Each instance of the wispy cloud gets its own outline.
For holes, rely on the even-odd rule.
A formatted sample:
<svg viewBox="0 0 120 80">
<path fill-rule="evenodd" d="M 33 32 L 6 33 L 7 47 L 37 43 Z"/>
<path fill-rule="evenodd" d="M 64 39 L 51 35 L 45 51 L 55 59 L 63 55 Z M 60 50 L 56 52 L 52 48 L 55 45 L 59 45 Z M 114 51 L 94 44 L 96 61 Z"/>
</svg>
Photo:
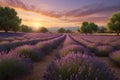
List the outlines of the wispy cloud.
<svg viewBox="0 0 120 80">
<path fill-rule="evenodd" d="M 6 5 L 9 6 L 21 8 L 27 10 L 33 11 L 41 14 L 44 15 L 52 17 L 59 18 L 66 16 L 67 17 L 84 17 L 95 14 L 98 14 L 102 13 L 100 14 L 104 13 L 103 14 L 107 12 L 113 12 L 120 11 L 120 3 L 113 5 L 106 5 L 101 3 L 97 4 L 99 3 L 96 4 L 96 3 L 88 5 L 86 5 L 82 7 L 76 9 L 70 10 L 72 11 L 59 12 L 47 10 L 46 11 L 44 10 L 39 9 L 38 7 L 24 2 L 23 0 L 0 0 L 0 4 Z"/>
<path fill-rule="evenodd" d="M 120 11 L 120 3 L 114 4 L 113 5 L 109 4 L 110 5 L 101 3 L 96 3 L 85 5 L 82 7 L 67 11 L 68 10 L 64 11 L 58 12 L 57 11 L 47 10 L 40 9 L 37 5 L 33 5 L 28 2 L 25 2 L 28 0 L 0 0 L 0 5 L 15 7 L 15 8 L 19 8 L 23 9 L 27 11 L 32 11 L 37 13 L 40 14 L 50 17 L 60 19 L 58 20 L 63 20 L 67 22 L 76 22 L 83 21 L 88 20 L 86 21 L 102 22 L 107 21 L 108 17 L 115 12 Z M 29 1 L 34 2 L 33 0 L 29 0 Z M 98 16 L 93 16 L 96 15 Z"/>
</svg>

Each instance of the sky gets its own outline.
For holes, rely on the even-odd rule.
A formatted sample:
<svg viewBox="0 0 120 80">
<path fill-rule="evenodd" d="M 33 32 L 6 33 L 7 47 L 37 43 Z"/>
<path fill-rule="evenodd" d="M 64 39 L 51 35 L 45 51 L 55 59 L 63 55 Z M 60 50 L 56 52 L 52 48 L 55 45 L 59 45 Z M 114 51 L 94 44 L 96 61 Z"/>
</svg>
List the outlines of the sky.
<svg viewBox="0 0 120 80">
<path fill-rule="evenodd" d="M 49 27 L 66 27 L 81 26 L 81 23 L 84 21 L 93 22 L 100 26 L 105 26 L 110 16 L 114 13 L 120 11 L 120 0 L 0 0 L 0 5 L 3 6 L 8 6 L 14 8 L 17 12 L 19 17 L 22 18 L 22 24 L 24 24 L 32 27 L 37 29 L 38 28 L 42 26 Z"/>
</svg>

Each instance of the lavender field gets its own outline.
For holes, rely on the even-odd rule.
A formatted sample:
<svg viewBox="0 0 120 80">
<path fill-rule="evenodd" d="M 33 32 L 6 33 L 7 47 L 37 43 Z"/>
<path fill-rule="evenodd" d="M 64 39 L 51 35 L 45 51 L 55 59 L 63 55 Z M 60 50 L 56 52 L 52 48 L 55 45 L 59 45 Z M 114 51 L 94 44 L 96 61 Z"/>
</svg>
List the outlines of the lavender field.
<svg viewBox="0 0 120 80">
<path fill-rule="evenodd" d="M 0 80 L 120 80 L 120 0 L 0 0 Z"/>
<path fill-rule="evenodd" d="M 120 36 L 100 36 L 90 35 L 70 34 L 60 34 L 40 33 L 4 33 L 0 34 L 0 80 L 120 80 Z"/>
</svg>

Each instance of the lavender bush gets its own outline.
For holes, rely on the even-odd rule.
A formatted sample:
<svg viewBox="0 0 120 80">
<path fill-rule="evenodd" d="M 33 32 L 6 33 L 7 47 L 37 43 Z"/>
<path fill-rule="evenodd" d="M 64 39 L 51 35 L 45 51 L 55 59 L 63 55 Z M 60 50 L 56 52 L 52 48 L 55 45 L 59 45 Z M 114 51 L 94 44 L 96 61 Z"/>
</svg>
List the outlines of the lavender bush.
<svg viewBox="0 0 120 80">
<path fill-rule="evenodd" d="M 0 80 L 14 80 L 14 78 L 16 78 L 20 76 L 29 72 L 32 68 L 32 62 L 28 59 L 23 59 L 17 56 L 18 55 L 13 55 L 17 53 L 14 52 L 12 51 L 8 53 L 10 54 L 9 55 L 5 52 L 0 53 Z"/>
<path fill-rule="evenodd" d="M 15 49 L 15 51 L 18 55 L 19 57 L 30 58 L 34 61 L 38 61 L 42 59 L 43 57 L 44 59 L 44 53 L 39 49 L 34 46 L 29 45 L 26 45 L 18 47 Z"/>
<path fill-rule="evenodd" d="M 72 38 L 68 35 L 67 34 L 66 40 L 64 42 L 64 47 L 74 44 L 76 44 L 77 46 L 78 43 L 71 39 Z"/>
<path fill-rule="evenodd" d="M 36 43 L 36 47 L 40 49 L 46 53 L 49 53 L 52 49 L 52 48 L 49 43 L 45 42 L 41 42 L 37 44 Z"/>
<path fill-rule="evenodd" d="M 115 51 L 111 53 L 109 57 L 110 57 L 110 58 L 116 65 L 120 66 L 120 50 L 116 51 Z"/>
<path fill-rule="evenodd" d="M 120 40 L 116 40 L 118 41 L 111 42 L 110 45 L 114 47 L 115 50 L 120 50 Z"/>
<path fill-rule="evenodd" d="M 19 37 L 21 36 L 17 37 L 10 37 L 14 39 L 15 38 L 15 40 L 11 42 L 9 42 L 5 44 L 0 44 L 0 52 L 3 51 L 7 51 L 8 52 L 12 49 L 17 48 L 15 47 L 21 46 L 26 44 L 27 45 L 34 45 L 41 41 L 43 41 L 52 39 L 63 36 L 59 34 L 40 34 L 31 33 L 27 34 L 23 37 Z M 19 38 L 23 40 L 22 41 L 18 40 Z M 14 35 L 15 35 L 15 34 L 14 33 Z M 4 39 L 4 38 L 3 37 L 3 39 Z"/>
<path fill-rule="evenodd" d="M 90 55 L 93 55 L 87 52 L 90 52 L 85 48 L 83 46 L 77 45 L 71 44 L 73 45 L 70 45 L 64 48 L 60 51 L 60 55 L 63 56 L 65 56 L 70 53 L 78 53 Z"/>
<path fill-rule="evenodd" d="M 107 45 L 103 45 L 101 46 L 97 46 L 96 49 L 97 50 L 95 54 L 98 56 L 104 56 L 102 57 L 107 56 L 108 56 L 111 51 L 113 50 L 112 46 Z"/>
<path fill-rule="evenodd" d="M 107 67 L 102 63 L 93 59 L 90 57 L 85 55 L 79 54 L 68 54 L 68 55 L 60 59 L 54 61 L 48 68 L 45 74 L 44 75 L 44 80 L 118 80 L 114 75 L 114 73 Z"/>
<path fill-rule="evenodd" d="M 55 38 L 55 39 L 50 40 L 41 42 L 37 44 L 36 43 L 36 47 L 42 50 L 43 52 L 48 53 L 54 49 L 57 48 L 58 45 L 64 40 L 65 36 L 63 34 L 63 36 Z"/>
<path fill-rule="evenodd" d="M 95 53 L 96 49 L 96 44 L 92 43 L 88 43 L 90 44 L 87 44 L 87 46 L 92 53 Z"/>
</svg>

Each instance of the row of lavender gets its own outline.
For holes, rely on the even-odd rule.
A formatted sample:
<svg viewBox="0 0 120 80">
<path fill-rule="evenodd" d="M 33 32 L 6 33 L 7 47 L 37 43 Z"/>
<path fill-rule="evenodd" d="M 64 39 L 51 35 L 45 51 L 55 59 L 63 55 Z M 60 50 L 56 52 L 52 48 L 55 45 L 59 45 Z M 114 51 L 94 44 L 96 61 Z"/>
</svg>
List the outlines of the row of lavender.
<svg viewBox="0 0 120 80">
<path fill-rule="evenodd" d="M 43 78 L 45 79 L 43 80 L 118 80 L 116 76 L 114 75 L 113 71 L 108 68 L 105 64 L 95 59 L 93 54 L 91 53 L 87 47 L 82 44 L 81 44 L 76 41 L 70 36 L 68 35 L 64 43 L 63 47 L 60 51 L 59 56 L 57 56 L 57 59 L 52 62 L 48 67 L 48 68 L 45 73 Z"/>
<path fill-rule="evenodd" d="M 31 34 L 29 33 L 30 34 L 26 33 L 26 35 L 21 38 L 21 37 L 16 37 L 19 38 L 19 41 L 14 40 L 13 42 L 7 42 L 5 41 L 5 42 L 0 42 L 0 53 L 1 51 L 6 51 L 9 52 L 11 49 L 13 49 L 19 46 L 22 46 L 22 45 L 29 44 L 29 45 L 34 45 L 37 44 L 38 42 L 40 42 L 40 41 L 46 41 L 46 40 L 49 40 L 61 36 L 61 34 L 49 34 L 49 35 L 48 34 L 37 34 L 37 33 L 33 34 L 32 33 Z M 28 39 L 26 40 L 26 38 Z M 26 36 L 26 35 L 28 35 Z M 28 37 L 30 37 L 28 38 Z M 33 37 L 32 37 L 33 36 Z M 14 38 L 13 38 L 14 39 Z M 32 38 L 32 39 L 31 39 Z"/>
<path fill-rule="evenodd" d="M 16 42 L 17 41 L 35 40 L 35 39 L 39 39 L 40 37 L 41 39 L 46 39 L 48 37 L 54 36 L 59 34 L 51 34 L 50 33 L 48 34 L 48 33 L 11 33 L 15 35 L 9 35 L 10 33 L 4 33 L 6 36 L 3 37 L 0 32 L 0 45 L 1 43 Z M 22 36 L 18 36 L 18 34 Z M 8 36 L 7 35 L 8 35 Z"/>
<path fill-rule="evenodd" d="M 74 38 L 81 43 L 87 46 L 91 51 L 93 53 L 97 56 L 102 57 L 109 57 L 109 59 L 117 65 L 120 66 L 120 36 L 80 36 L 76 35 L 76 37 L 74 34 Z"/>
<path fill-rule="evenodd" d="M 58 45 L 64 40 L 65 36 L 66 35 L 62 35 L 60 36 L 50 40 L 40 42 L 34 45 L 24 45 L 17 47 L 16 48 L 12 50 L 7 53 L 8 52 L 1 52 L 0 55 L 0 80 L 14 80 L 14 79 L 19 77 L 19 76 L 27 73 L 31 71 L 33 67 L 32 64 L 35 61 L 39 61 L 43 59 L 45 55 L 52 51 L 53 49 L 57 48 Z"/>
</svg>

